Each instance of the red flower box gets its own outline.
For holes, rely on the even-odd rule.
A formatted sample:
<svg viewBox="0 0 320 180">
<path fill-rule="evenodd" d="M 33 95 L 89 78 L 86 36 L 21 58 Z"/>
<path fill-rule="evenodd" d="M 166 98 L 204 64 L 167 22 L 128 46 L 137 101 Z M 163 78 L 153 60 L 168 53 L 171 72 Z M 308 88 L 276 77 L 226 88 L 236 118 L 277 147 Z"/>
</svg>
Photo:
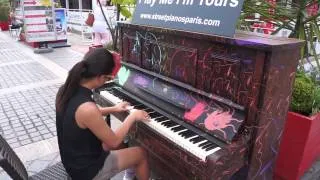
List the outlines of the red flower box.
<svg viewBox="0 0 320 180">
<path fill-rule="evenodd" d="M 312 164 L 320 155 L 320 113 L 316 114 L 315 116 L 309 117 L 304 116 L 293 112 L 289 112 L 283 134 L 276 165 L 275 174 L 276 179 L 292 180 L 296 180 L 300 179 L 303 174 L 310 168 Z"/>
<path fill-rule="evenodd" d="M 0 27 L 2 31 L 8 31 L 9 29 L 9 22 L 7 21 L 0 21 Z"/>
</svg>

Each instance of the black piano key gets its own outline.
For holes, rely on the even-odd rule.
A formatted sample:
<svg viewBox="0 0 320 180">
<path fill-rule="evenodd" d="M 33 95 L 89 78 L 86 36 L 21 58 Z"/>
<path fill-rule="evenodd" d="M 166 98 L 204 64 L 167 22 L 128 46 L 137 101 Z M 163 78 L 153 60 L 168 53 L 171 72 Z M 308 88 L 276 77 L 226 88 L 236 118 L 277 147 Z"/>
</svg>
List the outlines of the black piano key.
<svg viewBox="0 0 320 180">
<path fill-rule="evenodd" d="M 172 123 L 168 125 L 165 126 L 168 128 L 174 127 L 175 126 L 179 124 L 176 123 Z"/>
<path fill-rule="evenodd" d="M 161 124 L 163 125 L 169 128 L 170 127 L 175 126 L 178 124 L 172 121 L 168 121 Z"/>
<path fill-rule="evenodd" d="M 182 134 L 179 134 L 183 137 L 186 137 L 190 135 L 192 132 L 193 131 L 188 130 L 186 131 L 180 133 Z"/>
<path fill-rule="evenodd" d="M 134 104 L 130 104 L 133 105 L 135 109 L 146 109 L 147 107 L 145 105 L 141 104 L 138 105 Z"/>
<path fill-rule="evenodd" d="M 177 127 L 170 129 L 175 132 L 176 132 L 187 128 L 183 127 L 184 126 L 177 126 Z"/>
<path fill-rule="evenodd" d="M 198 146 L 201 147 L 212 143 L 208 141 L 202 143 Z"/>
<path fill-rule="evenodd" d="M 219 147 L 214 144 L 210 145 L 212 146 L 206 148 L 206 149 L 204 150 L 209 151 L 217 147 Z"/>
<path fill-rule="evenodd" d="M 141 109 L 149 113 L 154 112 L 154 110 L 150 108 L 144 108 L 146 109 Z"/>
<path fill-rule="evenodd" d="M 183 136 L 193 131 L 188 130 L 186 131 L 185 131 L 178 133 L 179 135 Z"/>
<path fill-rule="evenodd" d="M 189 138 L 193 136 L 198 135 L 196 133 L 192 132 L 191 133 L 187 133 L 182 137 Z"/>
<path fill-rule="evenodd" d="M 154 113 L 150 113 L 149 115 L 151 118 L 155 118 L 163 116 L 162 115 L 156 112 L 152 112 Z"/>
<path fill-rule="evenodd" d="M 209 147 L 213 146 L 213 143 L 210 142 L 209 144 L 205 145 L 202 147 L 200 148 L 205 149 Z"/>
<path fill-rule="evenodd" d="M 126 99 L 128 100 L 124 100 L 130 103 L 132 105 L 137 105 L 142 104 L 140 102 L 130 99 Z"/>
<path fill-rule="evenodd" d="M 165 121 L 160 123 L 160 124 L 165 126 L 166 124 L 170 124 L 172 121 L 168 119 L 170 121 Z"/>
<path fill-rule="evenodd" d="M 206 139 L 200 136 L 197 137 L 193 138 L 191 140 L 189 140 L 195 144 L 204 140 Z"/>
<path fill-rule="evenodd" d="M 158 118 L 157 117 L 154 121 L 158 122 L 162 122 L 166 120 L 168 120 L 168 118 L 163 116 Z"/>
<path fill-rule="evenodd" d="M 206 149 L 211 147 L 215 145 L 211 144 L 208 144 L 210 145 L 203 146 L 202 149 L 204 149 L 206 152 Z"/>
</svg>

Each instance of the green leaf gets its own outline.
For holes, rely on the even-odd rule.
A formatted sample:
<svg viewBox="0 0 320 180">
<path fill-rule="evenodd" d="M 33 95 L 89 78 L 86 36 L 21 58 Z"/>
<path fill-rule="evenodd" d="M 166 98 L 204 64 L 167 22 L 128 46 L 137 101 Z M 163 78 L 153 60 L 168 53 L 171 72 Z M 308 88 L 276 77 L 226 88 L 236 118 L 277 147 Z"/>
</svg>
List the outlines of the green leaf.
<svg viewBox="0 0 320 180">
<path fill-rule="evenodd" d="M 130 11 L 125 7 L 120 7 L 120 13 L 127 18 L 130 18 L 132 15 Z"/>
</svg>

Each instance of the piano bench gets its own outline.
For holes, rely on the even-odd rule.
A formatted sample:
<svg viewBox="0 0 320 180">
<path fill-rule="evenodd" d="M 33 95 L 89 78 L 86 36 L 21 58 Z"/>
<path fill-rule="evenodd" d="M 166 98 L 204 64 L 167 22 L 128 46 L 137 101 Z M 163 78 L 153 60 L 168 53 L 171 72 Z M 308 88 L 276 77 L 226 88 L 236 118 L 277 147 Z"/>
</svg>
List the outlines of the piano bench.
<svg viewBox="0 0 320 180">
<path fill-rule="evenodd" d="M 29 177 L 26 169 L 22 162 L 13 150 L 2 136 L 0 134 L 0 166 L 12 179 L 17 180 L 29 180 L 27 179 L 34 180 L 71 180 L 64 168 L 61 162 L 49 167 L 30 177 Z"/>
</svg>

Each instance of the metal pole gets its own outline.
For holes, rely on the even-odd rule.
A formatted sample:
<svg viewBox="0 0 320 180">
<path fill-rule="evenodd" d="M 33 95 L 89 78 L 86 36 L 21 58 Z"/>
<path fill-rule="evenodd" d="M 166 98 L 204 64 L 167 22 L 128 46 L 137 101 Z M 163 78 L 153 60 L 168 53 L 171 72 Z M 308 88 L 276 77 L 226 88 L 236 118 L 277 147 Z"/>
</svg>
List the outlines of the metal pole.
<svg viewBox="0 0 320 180">
<path fill-rule="evenodd" d="M 68 11 L 69 7 L 69 0 L 65 0 L 66 4 L 66 8 Z"/>
<path fill-rule="evenodd" d="M 78 0 L 79 4 L 79 9 L 82 10 L 83 9 L 82 6 L 82 0 Z"/>
</svg>

